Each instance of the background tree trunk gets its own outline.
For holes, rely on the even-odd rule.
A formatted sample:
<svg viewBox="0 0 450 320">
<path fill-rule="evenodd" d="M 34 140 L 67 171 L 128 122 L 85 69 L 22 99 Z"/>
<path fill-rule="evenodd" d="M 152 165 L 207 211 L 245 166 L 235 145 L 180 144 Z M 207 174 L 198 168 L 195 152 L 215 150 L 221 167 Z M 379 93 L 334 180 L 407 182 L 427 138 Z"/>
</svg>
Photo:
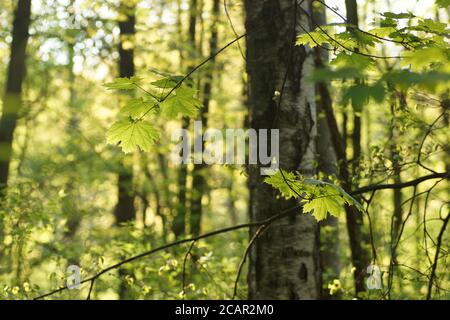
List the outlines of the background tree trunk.
<svg viewBox="0 0 450 320">
<path fill-rule="evenodd" d="M 315 156 L 316 114 L 314 85 L 306 80 L 314 68 L 312 52 L 303 47 L 294 46 L 297 33 L 301 32 L 295 24 L 302 23 L 303 27 L 308 28 L 307 19 L 297 6 L 297 2 L 286 0 L 273 0 L 267 1 L 245 0 L 247 40 L 247 69 L 249 80 L 250 127 L 257 129 L 280 128 L 280 167 L 286 170 L 299 170 L 307 176 L 314 172 L 313 163 Z M 249 298 L 254 299 L 316 299 L 320 297 L 319 229 L 316 220 L 310 215 L 301 215 L 301 208 L 293 210 L 292 215 L 271 225 L 255 244 L 250 252 L 249 283 Z M 271 187 L 263 182 L 264 178 L 260 173 L 259 166 L 250 168 L 250 216 L 253 221 L 263 220 L 283 210 L 297 205 L 295 200 L 278 199 L 277 194 Z M 275 91 L 282 92 L 280 104 L 274 96 Z M 257 230 L 251 229 L 251 235 Z"/>
<path fill-rule="evenodd" d="M 352 146 L 353 150 L 353 165 L 352 167 L 353 171 L 354 176 L 358 167 L 359 160 L 361 156 L 361 115 L 362 111 L 361 106 L 356 106 L 352 104 L 353 118 Z M 346 8 L 346 14 L 347 22 L 354 27 L 346 27 L 349 32 L 355 33 L 355 27 L 358 27 L 358 9 L 357 5 L 356 0 L 345 0 Z M 359 83 L 359 80 L 355 78 L 355 83 Z M 358 46 L 353 50 L 358 51 Z"/>
<path fill-rule="evenodd" d="M 76 77 L 74 70 L 75 46 L 77 42 L 76 35 L 67 38 L 66 42 L 68 54 L 68 62 L 67 66 L 69 93 L 68 103 L 70 112 L 70 117 L 66 127 L 68 138 L 67 143 L 70 145 L 78 145 L 77 134 L 80 135 L 79 120 L 80 111 L 78 107 L 76 83 Z M 79 199 L 79 192 L 76 186 L 78 174 L 73 171 L 66 184 L 66 191 L 67 195 L 63 205 L 63 211 L 67 214 L 67 218 L 65 236 L 65 240 L 68 242 L 72 241 L 81 223 L 81 218 L 80 211 L 78 207 Z M 74 0 L 69 2 L 68 10 L 70 13 L 69 18 L 70 23 L 75 30 L 76 27 L 76 18 L 74 12 L 70 12 L 69 9 L 74 6 Z M 77 259 L 72 259 L 73 264 L 77 264 Z"/>
<path fill-rule="evenodd" d="M 331 100 L 327 100 L 329 93 L 329 88 L 324 84 L 318 84 L 315 90 L 320 93 L 316 95 L 317 103 L 317 128 L 318 133 L 317 140 L 318 166 L 319 171 L 328 176 L 338 176 L 337 158 L 336 153 L 333 147 L 330 129 L 326 117 L 325 103 L 331 103 Z M 322 281 L 325 285 L 335 279 L 338 279 L 340 275 L 340 253 L 339 230 L 339 222 L 336 217 L 329 215 L 326 220 L 320 223 L 320 246 L 322 274 Z M 314 19 L 319 25 L 326 25 L 326 14 L 324 5 L 316 6 L 310 1 L 311 5 L 311 9 Z M 315 67 L 320 68 L 323 63 L 328 63 L 329 58 L 328 51 L 324 50 L 317 46 L 314 48 L 315 60 Z M 331 296 L 328 289 L 324 289 L 322 293 L 323 297 L 329 299 L 339 299 L 339 294 L 337 293 Z M 320 95 L 321 85 L 322 89 L 327 91 L 327 95 Z"/>
<path fill-rule="evenodd" d="M 192 174 L 193 178 L 191 199 L 190 212 L 191 212 L 190 221 L 191 234 L 195 236 L 199 234 L 201 229 L 202 209 L 202 199 L 207 187 L 206 180 L 204 176 L 204 172 L 206 167 L 204 163 L 199 164 L 194 164 L 194 166 Z M 209 107 L 214 71 L 215 58 L 212 58 L 204 76 L 203 97 L 203 107 L 200 112 L 201 112 L 200 116 L 202 123 L 202 125 L 204 132 L 207 128 L 207 124 Z M 209 44 L 209 56 L 212 56 L 217 50 L 218 35 L 217 30 L 219 21 L 220 5 L 219 0 L 214 0 L 213 5 L 212 16 L 211 34 Z M 202 145 L 204 146 L 203 140 Z"/>
<path fill-rule="evenodd" d="M 354 273 L 355 285 L 355 295 L 366 290 L 364 281 L 366 269 L 369 263 L 368 254 L 364 248 L 364 244 L 369 242 L 366 234 L 364 234 L 363 225 L 363 218 L 361 214 L 352 207 L 348 207 L 346 211 L 347 226 L 352 256 L 352 261 L 353 265 L 356 269 Z M 352 145 L 353 151 L 352 168 L 353 178 L 349 176 L 346 180 L 346 190 L 350 190 L 354 187 L 357 188 L 359 182 L 354 177 L 358 176 L 359 162 L 361 155 L 361 119 L 362 107 L 358 106 L 352 105 L 353 117 Z M 358 9 L 356 0 L 345 0 L 347 22 L 355 27 L 349 27 L 346 29 L 353 33 L 358 26 Z M 359 79 L 355 79 L 355 83 L 358 83 Z M 358 51 L 358 46 L 353 50 Z"/>
<path fill-rule="evenodd" d="M 25 68 L 26 48 L 29 36 L 28 32 L 29 28 L 31 11 L 31 0 L 19 0 L 15 11 L 12 34 L 12 41 L 10 49 L 10 58 L 7 73 L 5 93 L 3 99 L 3 105 L 2 116 L 0 120 L 0 193 L 3 193 L 3 189 L 7 186 L 9 175 L 10 164 L 12 156 L 12 149 L 13 137 L 16 126 L 21 105 L 22 86 L 26 72 Z"/>
<path fill-rule="evenodd" d="M 187 164 L 180 164 L 180 168 L 178 174 L 178 197 L 177 212 L 173 222 L 173 231 L 176 237 L 182 236 L 186 233 L 187 205 L 187 188 L 188 168 Z M 197 56 L 196 35 L 197 16 L 198 12 L 197 0 L 190 0 L 189 11 L 189 22 L 188 37 L 189 51 L 188 56 L 190 60 L 186 72 L 189 72 Z M 184 117 L 182 121 L 182 129 L 189 129 L 190 122 L 189 118 Z"/>
<path fill-rule="evenodd" d="M 118 201 L 114 210 L 114 214 L 116 219 L 116 225 L 125 222 L 134 221 L 136 217 L 136 210 L 134 204 L 135 196 L 133 190 L 133 170 L 128 156 L 122 155 L 121 156 L 118 173 Z M 134 44 L 133 40 L 135 33 L 135 8 L 122 4 L 120 9 L 126 18 L 125 20 L 119 22 L 120 35 L 119 52 L 119 71 L 120 77 L 131 77 L 135 75 L 134 58 L 134 51 L 133 47 L 130 48 L 123 45 L 125 41 L 130 41 Z"/>
<path fill-rule="evenodd" d="M 116 226 L 126 222 L 132 222 L 136 220 L 136 209 L 134 205 L 135 197 L 135 190 L 133 190 L 133 175 L 132 156 L 121 154 L 118 169 L 118 200 L 114 210 Z M 127 2 L 122 2 L 119 10 L 122 15 L 127 18 L 119 21 L 120 36 L 119 49 L 119 77 L 131 77 L 135 75 L 134 56 L 135 17 L 135 8 L 133 4 L 127 6 Z M 123 269 L 119 269 L 120 284 L 119 289 L 119 298 L 124 299 L 127 297 L 128 287 L 123 278 L 128 273 Z M 123 44 L 126 42 L 131 43 L 131 47 Z"/>
</svg>

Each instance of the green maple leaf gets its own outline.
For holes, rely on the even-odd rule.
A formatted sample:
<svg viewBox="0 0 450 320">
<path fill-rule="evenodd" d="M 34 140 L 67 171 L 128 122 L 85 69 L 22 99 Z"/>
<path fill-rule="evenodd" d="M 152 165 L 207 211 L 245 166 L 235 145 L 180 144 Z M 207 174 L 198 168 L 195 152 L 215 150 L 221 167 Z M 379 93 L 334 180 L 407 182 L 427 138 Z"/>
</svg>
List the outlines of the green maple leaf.
<svg viewBox="0 0 450 320">
<path fill-rule="evenodd" d="M 264 181 L 269 184 L 273 187 L 279 190 L 282 196 L 287 199 L 293 198 L 297 198 L 298 194 L 302 193 L 300 186 L 296 178 L 294 173 L 290 172 L 282 171 L 283 175 L 279 169 L 277 172 L 269 177 L 267 177 Z M 284 174 L 284 179 L 283 177 Z"/>
<path fill-rule="evenodd" d="M 303 207 L 303 213 L 311 213 L 317 221 L 321 221 L 327 217 L 328 213 L 333 216 L 340 217 L 345 210 L 345 204 L 356 206 L 356 208 L 363 213 L 364 209 L 361 204 L 339 186 L 334 184 L 310 178 L 308 178 L 303 180 L 304 188 L 308 197 L 310 198 Z"/>
<path fill-rule="evenodd" d="M 331 61 L 330 64 L 338 68 L 338 69 L 345 68 L 367 69 L 372 68 L 375 64 L 374 60 L 369 57 L 356 54 L 355 53 L 349 54 L 345 52 L 340 52 L 342 53 L 337 54 L 336 58 Z"/>
<path fill-rule="evenodd" d="M 321 31 L 312 31 L 308 33 L 301 34 L 297 36 L 296 45 L 308 45 L 312 48 L 318 46 L 322 46 L 322 45 L 330 42 L 329 38 L 325 36 L 323 32 Z"/>
<path fill-rule="evenodd" d="M 396 29 L 388 26 L 389 27 L 380 27 L 369 30 L 368 33 L 372 34 L 379 37 L 383 37 L 383 38 L 387 37 L 393 33 L 396 32 Z"/>
<path fill-rule="evenodd" d="M 132 117 L 132 118 L 137 119 L 141 117 L 152 110 L 156 110 L 156 109 L 158 105 L 158 101 L 155 99 L 150 97 L 149 99 L 145 99 L 141 97 L 141 98 L 132 99 L 128 101 L 126 105 L 120 110 L 121 114 Z"/>
<path fill-rule="evenodd" d="M 142 151 L 149 151 L 154 143 L 159 137 L 159 131 L 148 122 L 140 121 L 135 121 L 128 119 L 129 120 L 124 120 L 114 123 L 107 133 L 107 142 L 110 144 L 119 144 L 121 147 L 124 153 L 129 153 L 134 151 L 137 145 Z"/>
<path fill-rule="evenodd" d="M 311 213 L 318 222 L 326 218 L 328 214 L 338 217 L 344 212 L 345 204 L 354 205 L 360 212 L 364 211 L 363 207 L 352 197 L 340 187 L 334 184 L 310 178 L 304 178 L 298 177 L 295 173 L 278 170 L 277 172 L 264 180 L 264 181 L 280 191 L 281 195 L 286 199 L 297 198 L 301 195 L 304 213 Z"/>
<path fill-rule="evenodd" d="M 420 20 L 416 28 L 414 29 L 421 30 L 426 32 L 435 33 L 441 33 L 446 31 L 447 25 L 446 23 L 436 21 L 432 19 L 422 19 L 424 20 Z"/>
<path fill-rule="evenodd" d="M 381 15 L 387 18 L 396 19 L 409 19 L 415 17 L 412 13 L 397 13 L 389 12 L 385 12 L 381 14 Z"/>
<path fill-rule="evenodd" d="M 320 221 L 326 218 L 327 214 L 327 207 L 324 200 L 321 198 L 317 199 L 314 199 L 310 201 L 303 206 L 303 212 L 307 213 L 311 213 L 316 219 L 318 221 Z"/>
<path fill-rule="evenodd" d="M 328 213 L 333 216 L 339 217 L 343 211 L 344 200 L 341 196 L 333 195 L 325 195 L 313 199 L 306 203 L 303 207 L 303 212 L 307 213 L 311 213 L 315 218 L 318 221 L 324 220 L 327 217 Z"/>
<path fill-rule="evenodd" d="M 172 88 L 178 85 L 180 81 L 184 80 L 187 81 L 184 76 L 170 76 L 163 78 L 153 82 L 150 83 L 157 88 L 166 89 Z"/>
<path fill-rule="evenodd" d="M 134 76 L 130 78 L 123 77 L 125 78 L 116 78 L 112 81 L 114 82 L 106 83 L 104 85 L 105 87 L 112 90 L 131 90 L 136 88 L 136 85 L 139 85 L 142 79 L 142 78 L 135 76 Z"/>
<path fill-rule="evenodd" d="M 169 118 L 172 119 L 176 118 L 180 113 L 185 116 L 191 117 L 195 117 L 202 106 L 202 103 L 198 99 L 194 97 L 196 90 L 191 88 L 181 87 L 176 89 L 174 94 L 172 94 L 160 104 L 161 109 L 163 114 Z"/>
<path fill-rule="evenodd" d="M 401 67 L 410 65 L 413 71 L 421 71 L 425 69 L 432 64 L 443 63 L 448 62 L 448 56 L 446 50 L 436 47 L 426 47 L 428 48 L 423 48 L 413 51 L 409 51 L 404 53 L 404 58 L 401 62 Z"/>
<path fill-rule="evenodd" d="M 361 83 L 360 84 L 356 84 L 350 87 L 344 91 L 342 102 L 344 104 L 349 103 L 347 102 L 352 101 L 352 104 L 356 111 L 360 111 L 363 105 L 367 104 L 370 98 L 371 98 L 378 102 L 382 101 L 385 93 L 383 84 L 380 82 L 378 82 L 373 85 L 369 85 Z"/>
</svg>

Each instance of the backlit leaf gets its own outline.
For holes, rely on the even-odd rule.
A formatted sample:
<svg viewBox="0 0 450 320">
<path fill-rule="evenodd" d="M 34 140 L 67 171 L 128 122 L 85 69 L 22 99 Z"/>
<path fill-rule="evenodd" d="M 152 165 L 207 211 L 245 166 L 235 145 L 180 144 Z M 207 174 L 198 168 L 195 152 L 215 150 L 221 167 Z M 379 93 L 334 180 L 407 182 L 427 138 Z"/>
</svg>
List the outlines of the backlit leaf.
<svg viewBox="0 0 450 320">
<path fill-rule="evenodd" d="M 202 106 L 202 103 L 198 99 L 193 96 L 198 92 L 194 89 L 185 87 L 181 87 L 176 89 L 174 94 L 172 94 L 165 100 L 160 104 L 161 109 L 163 114 L 169 118 L 172 119 L 176 118 L 179 114 L 190 117 L 195 117 Z"/>
<path fill-rule="evenodd" d="M 129 153 L 135 151 L 137 146 L 144 151 L 150 151 L 150 150 L 154 143 L 159 137 L 159 131 L 148 122 L 140 121 L 134 121 L 129 119 L 117 122 L 107 131 L 107 142 L 110 144 L 119 144 L 125 153 Z"/>
<path fill-rule="evenodd" d="M 104 86 L 109 89 L 116 90 L 128 90 L 135 89 L 137 84 L 138 85 L 139 85 L 142 79 L 140 77 L 134 76 L 130 78 L 116 78 L 112 81 L 114 82 L 106 83 L 105 82 Z"/>
<path fill-rule="evenodd" d="M 146 113 L 149 112 L 153 107 L 155 111 L 159 102 L 155 99 L 150 97 L 150 98 L 145 99 L 141 97 L 140 98 L 132 99 L 127 102 L 127 103 L 120 111 L 123 115 L 133 117 L 131 118 L 137 119 L 141 117 Z"/>
</svg>

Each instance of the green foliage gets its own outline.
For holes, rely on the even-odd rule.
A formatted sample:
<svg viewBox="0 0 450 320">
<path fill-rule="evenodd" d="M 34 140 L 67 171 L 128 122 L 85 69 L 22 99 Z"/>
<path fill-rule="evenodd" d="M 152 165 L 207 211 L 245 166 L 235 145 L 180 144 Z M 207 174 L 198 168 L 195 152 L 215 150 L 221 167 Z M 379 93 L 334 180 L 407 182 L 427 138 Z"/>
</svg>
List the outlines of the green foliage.
<svg viewBox="0 0 450 320">
<path fill-rule="evenodd" d="M 326 182 L 310 178 L 304 178 L 297 173 L 287 172 L 282 169 L 264 180 L 269 184 L 280 192 L 283 197 L 287 199 L 293 198 L 297 199 L 299 198 L 303 205 L 303 212 L 312 214 L 318 222 L 327 218 L 328 213 L 333 216 L 340 217 L 344 210 L 344 205 L 354 205 L 359 211 L 364 211 L 363 207 L 351 196 L 340 187 L 331 183 Z"/>
<path fill-rule="evenodd" d="M 354 107 L 356 111 L 360 111 L 364 105 L 368 103 L 369 99 L 372 98 L 377 102 L 383 101 L 384 95 L 384 87 L 382 82 L 378 82 L 372 85 L 368 85 L 363 83 L 359 83 L 351 86 L 348 89 L 344 90 L 342 103 L 345 105 L 350 101 L 352 102 L 352 106 Z"/>
<path fill-rule="evenodd" d="M 381 15 L 387 18 L 394 19 L 409 19 L 415 17 L 412 13 L 397 13 L 389 12 L 385 12 L 381 14 Z"/>
<path fill-rule="evenodd" d="M 265 179 L 265 182 L 269 184 L 273 187 L 279 190 L 282 196 L 287 199 L 293 198 L 297 198 L 302 191 L 301 185 L 295 183 L 296 181 L 296 174 L 292 172 L 288 172 L 279 170 L 276 173 Z"/>
<path fill-rule="evenodd" d="M 320 197 L 312 199 L 303 206 L 303 212 L 310 212 L 315 217 L 317 221 L 325 220 L 328 212 L 331 216 L 339 217 L 343 211 L 343 205 L 345 204 L 342 198 L 330 195 L 326 195 L 322 198 Z"/>
<path fill-rule="evenodd" d="M 130 78 L 115 78 L 113 82 L 107 83 L 104 84 L 105 87 L 112 90 L 132 90 L 136 88 L 136 85 L 139 85 L 142 80 L 142 78 L 135 76 L 134 76 Z"/>
<path fill-rule="evenodd" d="M 445 8 L 450 7 L 450 0 L 436 0 L 435 3 L 440 7 Z"/>
<path fill-rule="evenodd" d="M 441 89 L 438 91 L 444 91 L 450 89 L 450 73 L 435 71 L 429 71 L 420 73 L 414 72 L 407 70 L 394 70 L 384 74 L 382 79 L 387 82 L 395 84 L 398 88 L 402 90 L 406 90 L 412 87 L 417 87 L 426 91 L 427 92 L 435 92 L 437 88 Z"/>
<path fill-rule="evenodd" d="M 329 39 L 325 36 L 323 32 L 319 31 L 312 31 L 312 32 L 301 34 L 297 36 L 296 45 L 308 45 L 312 48 L 317 46 L 321 46 L 324 44 L 329 43 Z"/>
<path fill-rule="evenodd" d="M 184 116 L 191 117 L 195 117 L 202 106 L 201 102 L 193 96 L 196 94 L 197 90 L 191 88 L 185 87 L 181 87 L 175 90 L 174 94 L 171 94 L 168 98 L 161 102 L 161 107 L 163 115 L 170 119 L 175 119 L 180 113 Z"/>
<path fill-rule="evenodd" d="M 150 151 L 153 144 L 159 137 L 159 131 L 154 126 L 147 122 L 140 120 L 134 120 L 130 119 L 117 122 L 107 131 L 107 142 L 111 144 L 119 144 L 125 153 L 129 153 L 135 151 L 137 145 L 142 151 Z"/>
<path fill-rule="evenodd" d="M 436 21 L 432 19 L 420 19 L 417 25 L 412 27 L 411 26 L 411 30 L 421 31 L 429 33 L 441 34 L 446 31 L 447 27 L 446 23 Z"/>
<path fill-rule="evenodd" d="M 124 153 L 133 152 L 138 145 L 142 151 L 150 151 L 153 144 L 159 137 L 159 132 L 154 126 L 147 122 L 142 122 L 143 118 L 150 114 L 160 114 L 169 119 L 175 119 L 180 115 L 190 117 L 195 117 L 203 104 L 195 97 L 197 91 L 189 86 L 190 81 L 181 76 L 168 76 L 155 81 L 151 83 L 152 89 L 148 91 L 142 88 L 142 78 L 138 77 L 124 78 L 116 78 L 113 82 L 103 85 L 109 89 L 122 90 L 130 90 L 138 88 L 144 96 L 127 100 L 125 106 L 121 108 L 120 114 L 128 119 L 126 120 L 121 120 L 115 123 L 109 130 L 107 134 L 107 142 L 111 144 L 120 144 Z M 158 90 L 160 97 L 158 97 Z"/>
<path fill-rule="evenodd" d="M 401 66 L 410 66 L 411 70 L 416 71 L 422 71 L 428 69 L 432 64 L 436 66 L 441 66 L 447 62 L 448 62 L 449 54 L 448 50 L 445 50 L 435 46 L 431 47 L 420 48 L 413 51 L 408 51 L 404 53 L 404 57 L 401 62 Z"/>
<path fill-rule="evenodd" d="M 333 29 L 329 25 L 324 31 L 332 35 L 335 41 L 323 38 L 324 32 L 317 28 L 311 33 L 310 37 L 321 37 L 324 43 L 335 48 L 336 54 L 327 67 L 315 71 L 312 80 L 326 82 L 351 79 L 358 80 L 351 84 L 343 84 L 337 87 L 341 90 L 341 104 L 345 105 L 350 102 L 358 113 L 363 107 L 372 101 L 380 103 L 384 100 L 386 88 L 402 90 L 408 90 L 414 88 L 435 94 L 443 93 L 450 88 L 449 80 L 450 74 L 450 53 L 448 41 L 443 40 L 449 33 L 447 24 L 429 19 L 419 18 L 410 13 L 398 13 L 386 12 L 382 14 L 383 19 L 379 22 L 379 26 L 367 32 L 356 30 L 347 31 L 340 33 L 333 33 Z M 379 67 L 379 63 L 383 56 L 371 53 L 375 49 L 375 44 L 389 41 L 393 45 L 403 46 L 405 50 L 401 52 L 399 63 L 385 70 Z M 298 44 L 308 44 L 306 35 L 300 35 Z M 408 21 L 407 26 L 399 28 L 400 20 Z M 358 45 L 358 51 L 352 51 L 353 45 Z M 386 61 L 395 61 L 387 56 Z"/>
<path fill-rule="evenodd" d="M 392 27 L 387 26 L 389 27 L 379 27 L 369 30 L 368 33 L 372 34 L 378 37 L 384 37 L 382 38 L 388 37 L 393 38 L 392 35 L 396 30 L 395 28 L 391 26 Z"/>
<path fill-rule="evenodd" d="M 374 59 L 372 58 L 355 53 L 340 52 L 336 56 L 330 63 L 330 65 L 336 67 L 337 69 L 354 68 L 358 70 L 366 70 L 373 67 L 375 64 Z"/>
<path fill-rule="evenodd" d="M 194 81 L 179 74 L 180 56 L 184 66 L 196 65 L 207 50 L 191 56 L 192 48 L 175 30 L 175 24 L 153 19 L 154 11 L 139 7 L 137 37 L 120 36 L 125 48 L 135 47 L 136 77 L 118 78 L 100 87 L 103 71 L 117 69 L 117 23 L 111 14 L 117 9 L 116 2 L 81 0 L 72 5 L 56 1 L 41 1 L 33 10 L 34 19 L 29 33 L 34 35 L 27 45 L 27 74 L 23 87 L 23 106 L 15 134 L 7 195 L 0 200 L 0 299 L 31 299 L 66 284 L 68 264 L 80 265 L 83 280 L 126 258 L 173 241 L 172 223 L 178 211 L 179 169 L 166 161 L 171 144 L 165 142 L 167 131 L 184 116 L 196 116 L 201 105 Z M 373 22 L 360 18 L 360 30 L 346 23 L 329 23 L 297 38 L 297 45 L 328 48 L 329 61 L 323 61 L 325 68 L 314 73 L 313 81 L 326 81 L 339 127 L 346 111 L 348 138 L 353 134 L 353 115 L 361 115 L 361 157 L 353 159 L 353 145 L 348 141 L 346 150 L 353 186 L 405 182 L 430 173 L 416 164 L 421 143 L 421 163 L 436 171 L 445 170 L 448 161 L 448 108 L 444 102 L 450 89 L 449 34 L 447 15 L 450 0 L 436 0 L 439 9 L 424 1 L 427 11 L 408 13 L 409 1 L 404 1 L 404 13 L 387 12 L 376 16 Z M 436 239 L 448 210 L 448 184 L 444 179 L 425 181 L 416 186 L 399 190 L 403 204 L 401 221 L 392 220 L 395 207 L 392 189 L 363 194 L 369 206 L 361 232 L 371 236 L 383 274 L 383 291 L 379 295 L 371 291 L 358 296 L 364 299 L 386 298 L 387 278 L 393 274 L 392 299 L 425 299 L 434 253 L 439 257 L 432 293 L 432 299 L 449 299 L 448 262 L 449 229 L 444 234 L 440 251 L 436 252 Z M 196 241 L 190 256 L 185 256 L 190 244 L 181 245 L 123 265 L 120 273 L 114 269 L 97 278 L 91 299 L 231 299 L 238 265 L 249 241 L 247 228 Z M 283 197 L 302 204 L 304 213 L 311 213 L 319 222 L 329 215 L 338 216 L 339 233 L 332 224 L 320 225 L 320 250 L 326 253 L 328 243 L 339 243 L 337 263 L 341 269 L 322 272 L 323 287 L 338 299 L 354 299 L 354 274 L 343 214 L 346 205 L 354 205 L 363 210 L 359 203 L 339 187 L 333 176 L 319 172 L 316 179 L 305 178 L 295 172 L 284 172 L 284 177 L 278 173 L 266 179 Z M 208 191 L 203 198 L 202 230 L 206 232 L 248 221 L 248 193 L 245 169 L 234 166 L 202 168 Z M 220 71 L 212 84 L 214 114 L 208 117 L 209 125 L 223 128 L 240 126 L 248 115 L 244 100 L 242 81 L 245 63 L 235 45 L 215 58 L 217 63 L 204 66 L 193 74 L 203 85 L 209 68 Z M 105 144 L 105 133 L 110 126 L 106 140 L 129 153 L 140 149 L 148 152 L 121 159 L 133 169 L 133 182 L 126 189 L 135 195 L 136 221 L 115 226 L 113 212 L 117 199 L 117 150 Z M 15 1 L 3 1 L 0 11 L 2 18 L 0 44 L 0 85 L 5 86 Z M 401 222 L 404 232 L 399 242 L 393 273 L 387 268 L 392 254 L 392 225 Z M 90 283 L 84 283 L 80 290 L 68 290 L 52 295 L 47 299 L 86 299 Z M 197 38 L 199 46 L 208 49 L 211 2 L 205 2 L 205 36 Z M 188 6 L 178 8 L 162 1 L 164 14 L 188 16 Z M 239 280 L 238 298 L 247 298 L 246 266 Z M 235 37 L 231 29 L 221 25 L 218 45 Z M 186 188 L 188 201 L 199 192 L 192 188 Z M 364 18 L 366 7 L 362 1 L 358 10 Z M 379 3 L 369 7 L 376 13 Z M 335 14 L 325 8 L 328 17 Z M 318 1 L 313 6 L 324 9 Z M 276 97 L 283 90 L 275 88 Z M 187 269 L 183 273 L 184 256 Z M 324 117 L 322 109 L 317 118 Z M 117 111 L 117 119 L 110 118 Z M 346 108 L 351 103 L 356 109 Z"/>
<path fill-rule="evenodd" d="M 181 81 L 184 79 L 184 76 L 180 76 L 178 75 L 176 76 L 170 76 L 151 82 L 152 85 L 158 88 L 165 89 L 170 89 L 176 87 L 179 83 Z M 188 82 L 188 80 L 184 80 L 187 82 Z"/>
<path fill-rule="evenodd" d="M 147 113 L 150 111 L 155 111 L 156 113 L 159 106 L 159 102 L 154 98 L 150 96 L 145 98 L 142 97 L 129 100 L 125 106 L 121 108 L 120 112 L 122 115 L 131 117 L 134 119 L 139 119 L 143 117 Z"/>
</svg>

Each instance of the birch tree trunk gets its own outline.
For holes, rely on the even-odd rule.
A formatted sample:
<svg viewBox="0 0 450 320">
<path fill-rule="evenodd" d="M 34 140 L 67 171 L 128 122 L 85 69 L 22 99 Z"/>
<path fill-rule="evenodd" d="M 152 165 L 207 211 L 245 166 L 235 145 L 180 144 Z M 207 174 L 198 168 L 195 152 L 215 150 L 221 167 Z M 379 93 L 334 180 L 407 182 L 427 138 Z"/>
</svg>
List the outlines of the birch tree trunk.
<svg viewBox="0 0 450 320">
<path fill-rule="evenodd" d="M 313 83 L 307 80 L 314 67 L 312 51 L 304 47 L 294 47 L 296 35 L 301 32 L 299 24 L 308 29 L 307 18 L 297 5 L 296 1 L 288 0 L 245 0 L 247 40 L 247 69 L 249 85 L 249 99 L 250 127 L 257 129 L 280 128 L 280 167 L 286 170 L 299 170 L 306 176 L 314 173 L 316 125 L 315 89 Z M 254 299 L 318 299 L 320 295 L 319 230 L 317 223 L 311 215 L 303 215 L 300 209 L 295 209 L 290 216 L 271 225 L 256 242 L 250 253 L 249 280 L 249 298 Z M 251 221 L 263 220 L 297 204 L 295 200 L 285 200 L 277 197 L 277 193 L 268 185 L 264 184 L 259 165 L 249 168 L 250 208 Z M 308 6 L 303 3 L 304 8 L 308 11 Z M 257 230 L 251 229 L 251 235 Z M 275 91 L 281 92 L 280 97 Z"/>
</svg>

